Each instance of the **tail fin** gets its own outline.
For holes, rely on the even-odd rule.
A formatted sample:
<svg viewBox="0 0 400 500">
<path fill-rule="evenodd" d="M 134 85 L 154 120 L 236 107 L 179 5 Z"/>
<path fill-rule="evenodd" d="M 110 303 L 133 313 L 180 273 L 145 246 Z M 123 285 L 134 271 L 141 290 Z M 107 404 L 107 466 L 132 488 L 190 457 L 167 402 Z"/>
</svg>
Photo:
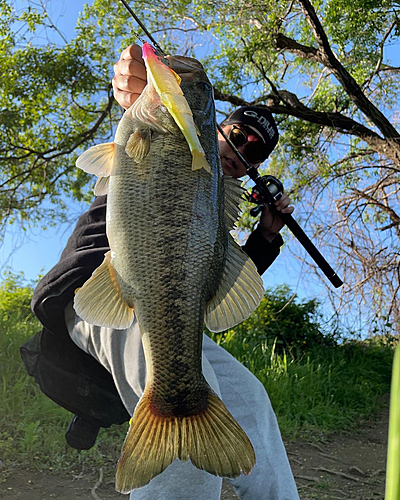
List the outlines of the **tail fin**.
<svg viewBox="0 0 400 500">
<path fill-rule="evenodd" d="M 149 483 L 151 479 L 159 474 L 178 458 L 185 462 L 189 457 L 194 466 L 218 476 L 237 477 L 243 472 L 248 475 L 255 463 L 255 456 L 253 448 L 246 434 L 238 424 L 215 393 L 210 392 L 208 396 L 208 407 L 203 413 L 186 417 L 163 417 L 151 412 L 149 399 L 145 392 L 136 409 L 122 451 L 122 456 L 118 463 L 116 477 L 116 490 L 122 493 L 127 493 L 134 489 L 141 487 Z"/>
</svg>

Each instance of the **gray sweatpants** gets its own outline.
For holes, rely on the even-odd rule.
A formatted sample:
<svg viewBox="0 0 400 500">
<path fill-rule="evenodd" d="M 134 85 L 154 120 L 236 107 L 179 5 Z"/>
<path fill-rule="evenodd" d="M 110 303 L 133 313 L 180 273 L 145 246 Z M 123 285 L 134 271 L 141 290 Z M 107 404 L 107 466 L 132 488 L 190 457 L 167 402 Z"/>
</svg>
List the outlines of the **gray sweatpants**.
<svg viewBox="0 0 400 500">
<path fill-rule="evenodd" d="M 263 386 L 256 377 L 220 346 L 204 335 L 203 350 L 203 373 L 211 387 L 221 398 L 228 409 L 247 434 L 253 445 L 256 456 L 256 465 L 250 474 L 229 480 L 239 498 L 249 500 L 295 500 L 299 498 L 278 426 L 269 398 Z M 112 375 L 119 394 L 129 413 L 132 414 L 145 386 L 146 368 L 140 333 L 136 320 L 130 328 L 125 330 L 114 330 L 89 324 L 77 317 L 71 305 L 66 308 L 66 322 L 71 338 L 79 347 L 99 361 Z M 176 460 L 164 472 L 152 479 L 148 485 L 131 492 L 130 500 L 220 500 L 222 479 L 194 467 L 191 463 Z"/>
</svg>

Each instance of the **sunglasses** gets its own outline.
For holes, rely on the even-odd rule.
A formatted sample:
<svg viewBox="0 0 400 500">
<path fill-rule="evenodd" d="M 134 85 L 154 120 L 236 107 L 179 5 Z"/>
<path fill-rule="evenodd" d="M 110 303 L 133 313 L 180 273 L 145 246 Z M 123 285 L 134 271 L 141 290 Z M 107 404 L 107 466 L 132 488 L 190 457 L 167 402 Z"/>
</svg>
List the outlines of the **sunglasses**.
<svg viewBox="0 0 400 500">
<path fill-rule="evenodd" d="M 265 160 L 267 156 L 265 152 L 265 144 L 261 140 L 248 142 L 248 136 L 250 133 L 254 136 L 254 132 L 251 131 L 247 132 L 246 129 L 241 129 L 234 125 L 228 135 L 229 138 L 237 148 L 247 145 L 243 153 L 243 155 L 250 164 L 255 164 L 260 163 Z"/>
</svg>

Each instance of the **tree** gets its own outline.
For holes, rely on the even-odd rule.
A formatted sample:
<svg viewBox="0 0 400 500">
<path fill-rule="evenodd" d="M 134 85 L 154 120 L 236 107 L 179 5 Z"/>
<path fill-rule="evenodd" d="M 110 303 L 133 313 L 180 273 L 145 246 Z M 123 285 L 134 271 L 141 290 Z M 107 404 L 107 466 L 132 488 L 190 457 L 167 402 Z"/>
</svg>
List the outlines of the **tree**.
<svg viewBox="0 0 400 500">
<path fill-rule="evenodd" d="M 44 9 L 40 11 L 30 7 L 19 12 L 12 8 L 13 2 L 3 2 L 0 6 L 0 64 L 1 70 L 0 83 L 0 235 L 4 234 L 7 223 L 19 223 L 23 229 L 33 223 L 48 224 L 66 218 L 69 197 L 81 199 L 87 195 L 88 176 L 74 167 L 77 150 L 85 147 L 100 136 L 109 137 L 111 132 L 109 121 L 112 115 L 113 100 L 110 81 L 111 60 L 106 64 L 102 59 L 101 67 L 97 66 L 98 55 L 90 59 L 83 35 L 67 43 L 60 33 L 62 45 L 57 45 L 39 37 L 49 24 L 50 30 L 58 31 Z"/>
<path fill-rule="evenodd" d="M 264 105 L 276 115 L 282 135 L 279 149 L 269 163 L 269 171 L 282 177 L 291 185 L 295 196 L 302 201 L 305 220 L 312 214 L 311 228 L 314 238 L 335 263 L 346 283 L 340 297 L 335 297 L 335 307 L 343 311 L 353 309 L 356 302 L 366 313 L 366 323 L 374 319 L 378 329 L 393 328 L 399 332 L 400 313 L 398 296 L 400 272 L 399 247 L 400 234 L 399 193 L 400 137 L 392 122 L 398 118 L 399 67 L 391 65 L 386 51 L 399 41 L 399 3 L 391 1 L 317 1 L 314 6 L 307 0 L 282 2 L 206 2 L 186 3 L 186 23 L 179 28 L 189 33 L 193 28 L 216 39 L 216 49 L 204 59 L 217 87 L 216 98 L 234 105 L 251 104 Z M 172 3 L 161 2 L 158 11 L 162 11 L 162 6 L 172 9 Z"/>
<path fill-rule="evenodd" d="M 362 308 L 367 322 L 378 327 L 399 330 L 400 310 L 398 295 L 400 280 L 399 242 L 400 238 L 399 189 L 400 137 L 395 127 L 398 117 L 399 64 L 392 63 L 399 37 L 399 1 L 390 0 L 299 0 L 250 2 L 203 0 L 155 0 L 151 5 L 141 0 L 129 2 L 166 51 L 193 55 L 202 60 L 214 85 L 218 109 L 224 115 L 234 106 L 248 103 L 266 106 L 276 117 L 281 134 L 280 144 L 268 163 L 268 172 L 282 178 L 302 207 L 296 210 L 296 217 L 306 228 L 347 284 L 339 294 L 329 294 L 337 311 L 354 310 L 355 304 Z M 6 179 L 11 179 L 0 199 L 9 216 L 31 218 L 37 213 L 46 195 L 58 209 L 66 193 L 81 196 L 86 193 L 87 179 L 73 167 L 75 152 L 109 135 L 119 111 L 113 107 L 109 84 L 112 66 L 120 50 L 134 39 L 129 27 L 138 28 L 118 3 L 95 0 L 90 8 L 86 7 L 78 23 L 76 39 L 59 47 L 49 46 L 34 49 L 23 38 L 23 47 L 16 49 L 12 23 L 16 18 L 9 1 L 2 5 L 2 31 L 7 36 L 0 49 L 3 74 L 13 74 L 13 68 L 23 68 L 23 83 L 7 78 L 7 94 L 2 89 L 2 107 L 7 109 L 7 118 L 0 128 Z M 29 22 L 35 28 L 49 22 L 46 14 L 30 10 L 20 21 Z M 58 81 L 55 74 L 64 55 L 68 61 Z M 247 228 L 255 222 L 246 214 L 242 220 L 242 227 Z M 17 103 L 8 108 L 4 96 L 15 98 Z M 33 98 L 28 102 L 24 101 L 27 87 Z M 38 58 L 33 68 L 28 63 L 34 55 Z M 43 106 L 37 114 L 36 100 Z M 44 92 L 34 82 L 43 82 Z M 49 122 L 55 122 L 55 135 Z M 23 197 L 16 196 L 23 186 Z M 49 68 L 43 75 L 42 64 Z M 29 180 L 37 174 L 35 183 Z"/>
</svg>

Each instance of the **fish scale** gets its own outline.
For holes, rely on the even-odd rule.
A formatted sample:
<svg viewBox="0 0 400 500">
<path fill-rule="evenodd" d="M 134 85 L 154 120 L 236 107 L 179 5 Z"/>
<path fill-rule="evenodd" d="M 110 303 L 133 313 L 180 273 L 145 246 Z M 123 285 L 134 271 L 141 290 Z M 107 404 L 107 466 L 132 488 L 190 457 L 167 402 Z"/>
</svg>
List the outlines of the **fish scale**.
<svg viewBox="0 0 400 500">
<path fill-rule="evenodd" d="M 125 493 L 145 485 L 177 458 L 191 461 L 193 465 L 216 475 L 235 477 L 242 472 L 249 473 L 255 462 L 254 450 L 246 435 L 208 384 L 202 373 L 202 342 L 204 321 L 211 330 L 218 331 L 229 328 L 246 318 L 260 302 L 263 294 L 262 282 L 253 264 L 228 234 L 240 197 L 238 185 L 224 179 L 220 164 L 212 89 L 201 65 L 195 60 L 178 56 L 169 58 L 170 66 L 180 77 L 182 86 L 169 68 L 153 57 L 150 50 L 144 58 L 151 75 L 147 86 L 139 98 L 124 115 L 117 129 L 114 142 L 93 147 L 78 158 L 77 166 L 100 177 L 95 189 L 108 190 L 106 224 L 110 250 L 103 263 L 76 294 L 74 304 L 77 314 L 88 322 L 116 329 L 128 328 L 136 315 L 141 334 L 146 362 L 146 384 L 144 393 L 135 410 L 117 469 L 116 489 Z M 162 83 L 171 78 L 161 98 L 154 87 L 161 74 Z M 198 130 L 202 144 L 195 136 Z M 182 90 L 187 100 L 185 105 Z"/>
</svg>

